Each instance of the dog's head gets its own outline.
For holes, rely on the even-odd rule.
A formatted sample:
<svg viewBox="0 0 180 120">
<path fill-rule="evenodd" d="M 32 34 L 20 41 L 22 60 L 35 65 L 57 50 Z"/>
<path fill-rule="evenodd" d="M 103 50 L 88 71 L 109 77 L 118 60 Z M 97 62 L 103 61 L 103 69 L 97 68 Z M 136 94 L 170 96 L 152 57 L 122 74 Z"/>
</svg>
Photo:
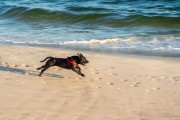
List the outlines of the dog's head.
<svg viewBox="0 0 180 120">
<path fill-rule="evenodd" d="M 80 53 L 77 54 L 79 59 L 79 64 L 81 64 L 85 66 L 85 64 L 89 63 L 89 62 L 86 58 L 85 56 L 84 56 Z"/>
</svg>

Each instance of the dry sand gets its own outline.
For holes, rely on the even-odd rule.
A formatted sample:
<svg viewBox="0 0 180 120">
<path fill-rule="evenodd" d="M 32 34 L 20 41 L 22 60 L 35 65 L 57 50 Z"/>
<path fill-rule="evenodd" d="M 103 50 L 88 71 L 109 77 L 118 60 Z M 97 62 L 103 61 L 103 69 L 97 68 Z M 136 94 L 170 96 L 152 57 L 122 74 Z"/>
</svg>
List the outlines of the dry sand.
<svg viewBox="0 0 180 120">
<path fill-rule="evenodd" d="M 42 65 L 39 61 L 44 59 L 45 57 L 50 56 L 60 57 L 64 58 L 68 56 L 74 55 L 78 52 L 74 51 L 61 50 L 42 48 L 25 47 L 15 46 L 5 46 L 1 45 L 0 50 L 0 120 L 180 120 L 180 60 L 171 60 L 156 58 L 135 57 L 129 56 L 123 56 L 107 55 L 85 52 L 81 52 L 87 57 L 90 62 L 87 66 L 79 66 L 82 68 L 82 72 L 87 76 L 83 78 L 72 71 L 59 68 L 53 67 L 45 72 L 42 77 L 38 77 L 39 71 L 36 70 L 37 67 Z"/>
</svg>

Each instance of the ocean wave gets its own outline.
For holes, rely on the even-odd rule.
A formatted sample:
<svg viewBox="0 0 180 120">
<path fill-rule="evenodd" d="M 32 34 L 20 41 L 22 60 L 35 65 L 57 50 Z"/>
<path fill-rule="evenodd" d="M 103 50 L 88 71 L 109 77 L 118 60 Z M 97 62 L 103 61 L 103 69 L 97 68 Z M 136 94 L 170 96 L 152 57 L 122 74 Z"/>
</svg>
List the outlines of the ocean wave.
<svg viewBox="0 0 180 120">
<path fill-rule="evenodd" d="M 86 40 L 79 40 L 65 41 L 61 41 L 58 43 L 63 44 L 110 44 L 108 45 L 113 44 L 127 43 L 131 44 L 138 43 L 146 43 L 151 45 L 152 43 L 156 44 L 157 43 L 167 42 L 178 41 L 180 40 L 180 36 L 162 36 L 164 37 L 160 36 L 162 37 L 155 37 L 147 38 L 137 37 L 121 38 L 105 39 L 102 40 L 94 39 L 88 41 Z"/>
<path fill-rule="evenodd" d="M 92 12 L 90 13 L 97 12 L 102 12 L 110 10 L 111 9 L 109 9 L 102 7 L 92 7 L 88 6 L 88 7 L 81 6 L 75 5 L 77 6 L 68 6 L 67 9 L 72 11 L 75 12 Z"/>
<path fill-rule="evenodd" d="M 89 41 L 49 41 L 35 40 L 23 38 L 22 38 L 1 37 L 0 38 L 0 44 L 17 45 L 33 46 L 37 47 L 41 47 L 60 48 L 65 48 L 74 50 L 89 51 L 93 51 L 111 53 L 121 53 L 128 54 L 152 56 L 172 57 L 180 58 L 180 37 L 172 37 L 162 38 L 152 38 L 147 41 L 142 38 L 130 37 L 132 38 L 124 38 L 108 39 L 100 40 L 96 39 L 96 40 L 93 39 Z"/>
<path fill-rule="evenodd" d="M 21 6 L 1 6 L 0 11 L 0 15 L 4 17 L 2 18 L 7 18 L 26 21 L 43 22 L 43 21 L 48 22 L 52 24 L 56 23 L 75 24 L 80 23 L 88 25 L 101 26 L 116 27 L 120 27 L 141 26 L 145 26 L 166 27 L 176 27 L 180 26 L 180 17 L 157 16 L 152 16 L 140 15 L 136 14 L 132 15 L 117 17 L 120 16 L 118 13 L 112 12 L 102 12 L 104 8 L 94 8 L 90 13 L 91 8 L 81 7 L 69 7 L 70 11 L 68 10 L 64 11 L 56 10 L 57 11 L 50 10 L 43 8 L 32 8 Z M 73 12 L 70 10 L 77 11 L 80 9 L 87 12 Z M 94 11 L 100 11 L 98 12 L 92 12 Z"/>
<path fill-rule="evenodd" d="M 66 11 L 54 11 L 42 8 L 32 8 L 20 6 L 6 6 L 1 8 L 0 7 L 0 12 L 4 17 L 17 18 L 24 20 L 41 20 L 61 22 L 63 21 L 67 23 L 80 22 L 86 21 L 93 20 L 103 17 L 106 17 L 112 15 L 109 13 L 97 13 L 81 14 L 77 14 Z"/>
<path fill-rule="evenodd" d="M 122 39 L 118 38 L 112 39 L 105 39 L 103 40 L 93 39 L 89 41 L 81 40 L 83 41 L 75 41 L 77 40 L 73 41 L 69 41 L 59 42 L 62 44 L 116 44 L 124 42 L 125 44 L 125 42 L 130 43 L 131 41 L 131 43 L 140 41 L 139 40 L 139 38 L 133 37 L 132 38 Z"/>
<path fill-rule="evenodd" d="M 116 25 L 116 27 L 125 26 L 147 26 L 162 27 L 167 27 L 176 26 L 174 27 L 180 26 L 180 18 L 178 17 L 173 17 L 157 16 L 153 16 L 137 15 L 130 15 L 126 17 L 121 19 L 114 20 L 108 23 L 111 24 L 115 27 Z"/>
<path fill-rule="evenodd" d="M 84 45 L 82 44 L 91 45 L 118 45 L 116 46 L 126 43 L 130 45 L 141 44 L 146 44 L 150 46 L 153 45 L 163 45 L 165 43 L 167 43 L 165 46 L 171 45 L 170 46 L 174 44 L 176 47 L 176 45 L 180 47 L 180 36 L 164 36 L 147 38 L 139 37 L 120 38 L 104 39 L 100 39 L 82 40 L 63 40 L 65 41 L 59 40 L 40 40 L 28 38 L 9 37 L 0 36 L 0 41 L 3 41 L 15 43 L 22 43 L 39 44 L 52 44 L 71 45 Z"/>
</svg>

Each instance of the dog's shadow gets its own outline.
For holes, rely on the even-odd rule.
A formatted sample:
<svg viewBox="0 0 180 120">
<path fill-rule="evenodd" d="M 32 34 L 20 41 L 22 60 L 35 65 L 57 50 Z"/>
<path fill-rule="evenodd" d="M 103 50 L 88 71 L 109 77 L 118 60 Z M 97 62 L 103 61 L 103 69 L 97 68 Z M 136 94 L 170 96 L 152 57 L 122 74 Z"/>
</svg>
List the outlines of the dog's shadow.
<svg viewBox="0 0 180 120">
<path fill-rule="evenodd" d="M 0 66 L 0 71 L 2 71 L 16 73 L 24 75 L 28 74 L 26 75 L 38 76 L 39 78 L 39 71 L 27 70 L 18 68 L 14 68 L 8 67 Z M 57 78 L 64 78 L 64 77 L 59 75 L 47 73 L 44 73 L 43 76 L 45 76 Z"/>
</svg>

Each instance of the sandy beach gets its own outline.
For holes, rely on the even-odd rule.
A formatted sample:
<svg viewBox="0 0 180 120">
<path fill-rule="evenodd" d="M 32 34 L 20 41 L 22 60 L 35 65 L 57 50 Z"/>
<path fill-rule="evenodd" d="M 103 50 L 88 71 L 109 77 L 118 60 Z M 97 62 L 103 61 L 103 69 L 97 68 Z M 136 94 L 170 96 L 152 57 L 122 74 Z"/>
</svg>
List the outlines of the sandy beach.
<svg viewBox="0 0 180 120">
<path fill-rule="evenodd" d="M 119 55 L 109 55 L 78 51 L 73 51 L 56 49 L 16 46 L 10 46 L 1 45 L 0 48 L 0 114 L 0 120 L 180 120 L 180 61 L 168 59 Z M 81 77 L 71 70 L 67 70 L 56 67 L 49 69 L 40 77 L 38 76 L 39 72 L 35 69 L 43 64 L 39 62 L 48 56 L 51 56 L 64 58 L 77 54 L 77 52 L 81 52 L 91 62 L 85 66 L 80 66 L 86 77 Z"/>
</svg>

